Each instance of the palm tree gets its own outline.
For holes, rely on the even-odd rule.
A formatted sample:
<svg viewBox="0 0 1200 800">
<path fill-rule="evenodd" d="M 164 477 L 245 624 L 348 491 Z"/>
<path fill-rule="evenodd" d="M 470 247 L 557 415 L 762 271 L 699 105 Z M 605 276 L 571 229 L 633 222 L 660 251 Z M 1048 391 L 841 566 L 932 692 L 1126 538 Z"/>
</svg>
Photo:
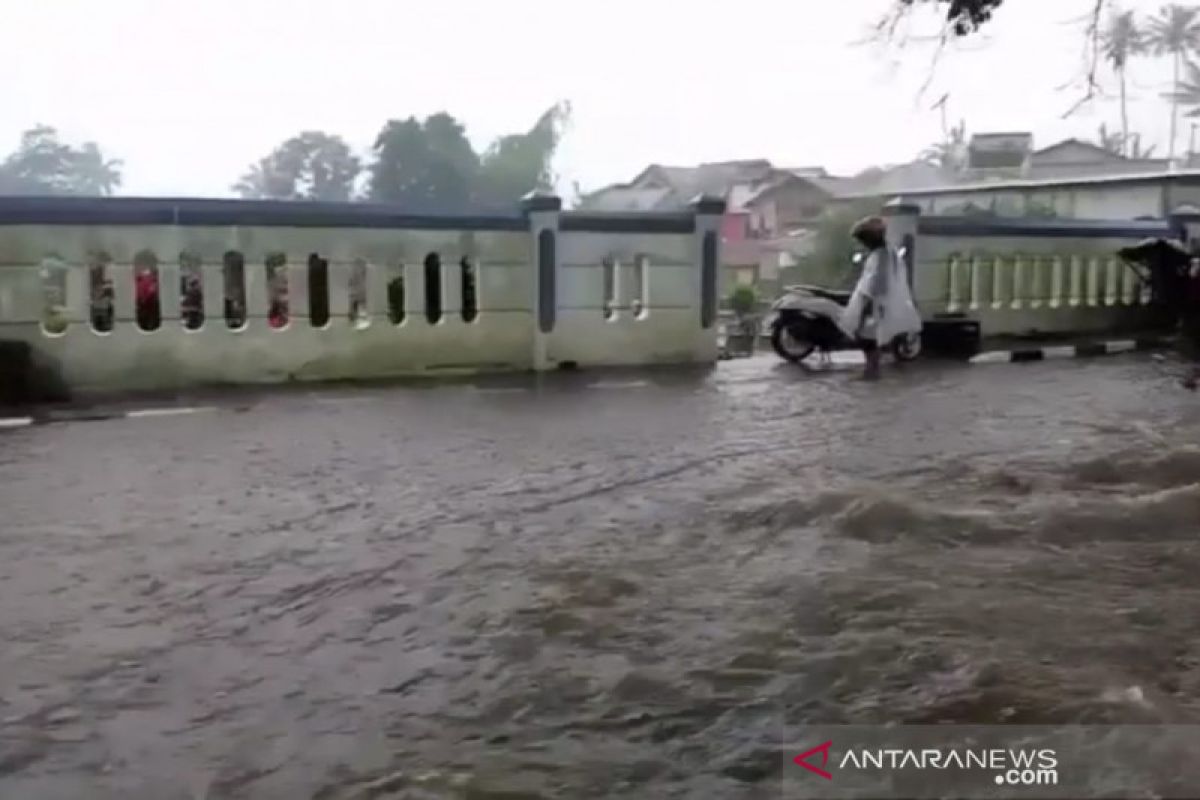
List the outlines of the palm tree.
<svg viewBox="0 0 1200 800">
<path fill-rule="evenodd" d="M 1113 131 L 1109 131 L 1106 124 L 1101 124 L 1098 133 L 1096 144 L 1103 149 L 1117 156 L 1124 156 L 1126 148 L 1126 139 L 1124 133 Z"/>
<path fill-rule="evenodd" d="M 1177 133 L 1181 70 L 1191 55 L 1200 52 L 1200 7 L 1171 4 L 1162 7 L 1157 15 L 1149 21 L 1147 33 L 1148 44 L 1156 55 L 1170 55 L 1173 60 L 1173 71 L 1172 92 L 1168 96 L 1171 100 L 1171 118 L 1168 151 L 1168 160 L 1174 160 Z"/>
<path fill-rule="evenodd" d="M 966 148 L 966 128 L 965 121 L 960 121 L 960 123 L 949 130 L 944 140 L 933 144 L 924 150 L 919 157 L 922 160 L 948 170 L 956 169 L 962 165 Z"/>
<path fill-rule="evenodd" d="M 1193 118 L 1200 117 L 1200 65 L 1190 61 L 1185 64 L 1185 75 L 1176 85 L 1175 90 L 1171 95 L 1172 102 L 1188 110 L 1187 116 Z M 1189 165 L 1193 154 L 1189 145 Z"/>
<path fill-rule="evenodd" d="M 1120 146 L 1117 155 L 1128 155 L 1125 145 L 1130 141 L 1127 106 L 1127 92 L 1126 71 L 1130 57 L 1145 53 L 1146 43 L 1133 11 L 1116 12 L 1110 17 L 1108 26 L 1102 34 L 1102 41 L 1104 56 L 1118 76 L 1120 87 L 1121 123 Z"/>
</svg>

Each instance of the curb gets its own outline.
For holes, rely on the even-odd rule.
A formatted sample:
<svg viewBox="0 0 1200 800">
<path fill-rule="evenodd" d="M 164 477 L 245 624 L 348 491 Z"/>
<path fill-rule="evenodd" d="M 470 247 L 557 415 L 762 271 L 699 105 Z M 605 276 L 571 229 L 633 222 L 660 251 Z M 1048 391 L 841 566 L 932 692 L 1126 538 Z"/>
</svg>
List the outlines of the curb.
<svg viewBox="0 0 1200 800">
<path fill-rule="evenodd" d="M 1129 339 L 1087 343 L 1075 345 L 1052 346 L 983 352 L 969 359 L 970 364 L 1003 363 L 1021 363 L 1066 358 L 1080 358 L 1159 349 L 1169 344 L 1163 339 Z"/>
<path fill-rule="evenodd" d="M 195 406 L 139 409 L 127 411 L 111 412 L 82 411 L 51 413 L 38 417 L 31 416 L 0 418 L 0 430 L 25 427 L 33 425 L 45 425 L 57 423 L 102 420 L 156 418 L 186 415 L 216 411 L 217 407 L 213 406 L 193 407 Z"/>
</svg>

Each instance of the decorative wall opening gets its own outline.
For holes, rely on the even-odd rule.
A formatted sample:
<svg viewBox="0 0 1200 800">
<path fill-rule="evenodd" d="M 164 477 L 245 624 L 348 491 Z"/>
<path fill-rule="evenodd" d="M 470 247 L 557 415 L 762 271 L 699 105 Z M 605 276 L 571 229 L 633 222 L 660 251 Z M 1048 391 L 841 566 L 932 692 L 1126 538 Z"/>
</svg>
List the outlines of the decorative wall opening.
<svg viewBox="0 0 1200 800">
<path fill-rule="evenodd" d="M 464 322 L 470 323 L 477 319 L 478 315 L 477 282 L 477 266 L 470 257 L 465 256 L 460 260 L 461 282 L 461 317 Z"/>
<path fill-rule="evenodd" d="M 352 262 L 348 282 L 349 308 L 349 319 L 351 324 L 359 328 L 365 328 L 371 323 L 367 300 L 367 289 L 368 267 L 367 262 L 363 259 L 357 258 Z"/>
<path fill-rule="evenodd" d="M 617 290 L 618 280 L 617 276 L 618 266 L 615 260 L 611 257 L 607 257 L 602 261 L 603 279 L 602 287 L 603 297 L 603 311 L 605 320 L 612 320 L 616 318 L 617 308 Z"/>
<path fill-rule="evenodd" d="M 268 296 L 268 324 L 275 329 L 286 327 L 290 320 L 290 304 L 287 262 L 286 254 L 279 252 L 268 253 L 264 263 Z"/>
<path fill-rule="evenodd" d="M 142 250 L 135 254 L 133 261 L 135 296 L 135 316 L 138 327 L 144 331 L 155 331 L 161 326 L 161 304 L 158 261 L 157 256 L 149 250 Z"/>
<path fill-rule="evenodd" d="M 426 320 L 431 324 L 438 324 L 442 318 L 442 288 L 440 255 L 435 252 L 431 252 L 424 258 L 425 308 Z"/>
<path fill-rule="evenodd" d="M 387 302 L 389 319 L 393 325 L 399 325 L 405 321 L 406 313 L 405 276 L 404 278 L 405 266 L 399 263 L 391 272 L 387 287 Z"/>
<path fill-rule="evenodd" d="M 112 332 L 114 320 L 114 290 L 110 271 L 112 260 L 109 254 L 103 251 L 89 252 L 88 263 L 90 308 L 90 319 L 93 330 L 99 333 Z"/>
<path fill-rule="evenodd" d="M 634 292 L 630 307 L 634 318 L 640 320 L 645 318 L 647 310 L 648 270 L 648 257 L 644 255 L 638 255 L 634 261 L 633 288 Z"/>
<path fill-rule="evenodd" d="M 715 232 L 710 231 L 705 233 L 702 240 L 701 255 L 701 325 L 703 329 L 710 329 L 716 320 L 717 312 L 718 259 L 718 240 Z"/>
<path fill-rule="evenodd" d="M 199 330 L 204 325 L 202 262 L 199 256 L 185 250 L 179 254 L 180 280 L 180 318 L 185 330 Z"/>
<path fill-rule="evenodd" d="M 65 333 L 69 323 L 67 308 L 67 266 L 58 256 L 50 256 L 43 260 L 40 269 L 40 275 L 43 292 L 42 325 L 44 333 L 55 335 Z"/>
<path fill-rule="evenodd" d="M 308 259 L 309 320 L 313 327 L 326 327 L 330 320 L 329 287 L 329 277 L 328 260 L 320 257 L 318 253 L 311 253 Z"/>
<path fill-rule="evenodd" d="M 231 329 L 240 329 L 246 325 L 246 291 L 244 261 L 243 255 L 237 251 L 229 251 L 224 254 L 223 261 L 223 273 L 224 315 L 227 327 Z"/>
</svg>

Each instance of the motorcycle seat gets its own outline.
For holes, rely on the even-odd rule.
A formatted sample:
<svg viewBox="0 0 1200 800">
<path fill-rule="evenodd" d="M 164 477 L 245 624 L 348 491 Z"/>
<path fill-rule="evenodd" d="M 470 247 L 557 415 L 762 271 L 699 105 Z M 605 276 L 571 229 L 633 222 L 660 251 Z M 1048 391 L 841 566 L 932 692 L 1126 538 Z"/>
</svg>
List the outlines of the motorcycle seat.
<svg viewBox="0 0 1200 800">
<path fill-rule="evenodd" d="M 846 306 L 849 302 L 853 292 L 823 289 L 818 287 L 805 287 L 808 292 L 814 296 L 830 300 L 842 306 Z"/>
</svg>

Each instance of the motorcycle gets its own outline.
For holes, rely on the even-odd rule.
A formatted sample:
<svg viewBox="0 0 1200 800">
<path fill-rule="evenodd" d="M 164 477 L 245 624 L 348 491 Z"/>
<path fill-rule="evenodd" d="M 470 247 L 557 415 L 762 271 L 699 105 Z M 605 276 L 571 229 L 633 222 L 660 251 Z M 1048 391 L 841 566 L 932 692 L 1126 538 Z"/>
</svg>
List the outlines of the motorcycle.
<svg viewBox="0 0 1200 800">
<path fill-rule="evenodd" d="M 818 351 L 826 361 L 832 352 L 858 349 L 858 344 L 844 333 L 837 322 L 851 298 L 852 292 L 831 290 L 811 285 L 784 286 L 784 293 L 772 306 L 766 318 L 764 327 L 769 330 L 772 347 L 781 358 L 797 364 Z M 898 361 L 911 361 L 919 356 L 921 349 L 921 337 L 919 333 L 897 335 L 887 346 Z M 863 256 L 859 254 L 854 257 L 855 264 L 860 264 Z"/>
</svg>

